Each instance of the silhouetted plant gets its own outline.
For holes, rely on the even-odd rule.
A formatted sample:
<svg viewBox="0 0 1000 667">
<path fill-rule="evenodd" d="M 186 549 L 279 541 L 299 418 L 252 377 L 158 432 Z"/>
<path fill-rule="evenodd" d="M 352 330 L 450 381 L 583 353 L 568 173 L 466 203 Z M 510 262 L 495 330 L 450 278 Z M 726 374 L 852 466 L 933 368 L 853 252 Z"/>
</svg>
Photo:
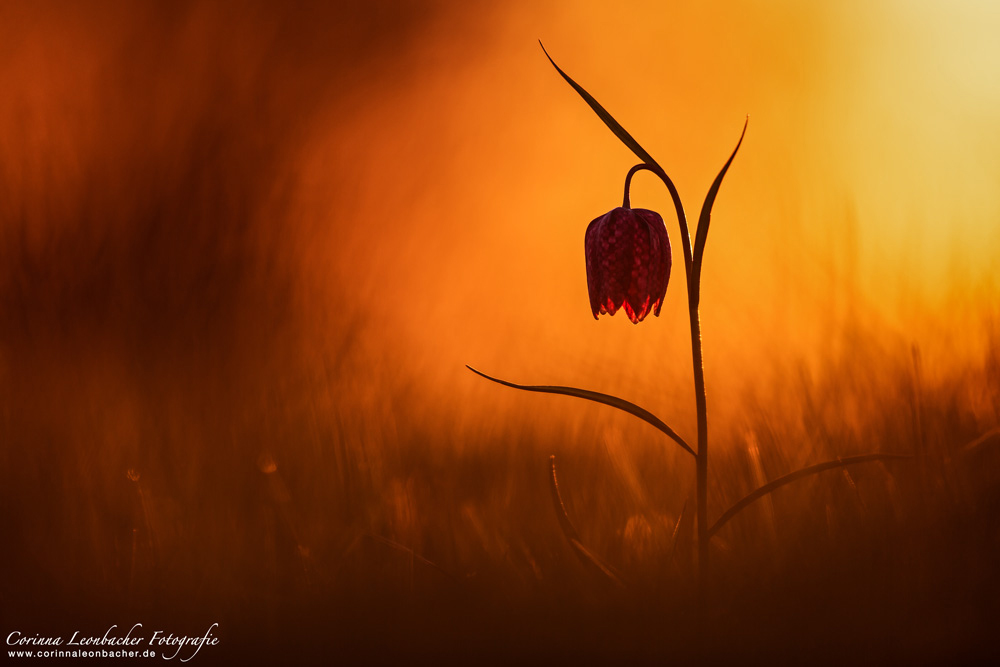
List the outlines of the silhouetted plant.
<svg viewBox="0 0 1000 667">
<path fill-rule="evenodd" d="M 746 496 L 723 513 L 713 524 L 709 524 L 707 510 L 708 456 L 708 422 L 700 318 L 701 274 L 712 209 L 722 181 L 742 143 L 748 125 L 748 116 L 736 147 L 713 182 L 703 203 L 693 241 L 678 191 L 665 171 L 611 115 L 600 103 L 561 69 L 542 46 L 543 51 L 562 78 L 580 95 L 621 142 L 642 161 L 626 174 L 623 204 L 591 222 L 585 233 L 585 255 L 591 309 L 596 319 L 600 314 L 613 315 L 622 308 L 634 324 L 642 321 L 650 312 L 659 316 L 671 269 L 670 242 L 661 216 L 653 211 L 631 208 L 629 193 L 632 177 L 640 170 L 649 170 L 662 181 L 670 193 L 678 222 L 684 259 L 697 417 L 697 449 L 692 447 L 662 420 L 643 408 L 614 396 L 577 388 L 560 386 L 521 385 L 490 376 L 469 366 L 470 370 L 494 382 L 520 390 L 568 395 L 609 405 L 634 415 L 659 429 L 695 459 L 699 597 L 704 600 L 708 576 L 710 539 L 733 517 L 752 503 L 784 485 L 826 470 L 867 462 L 911 458 L 903 455 L 876 453 L 837 459 L 808 466 L 767 483 Z M 577 555 L 617 582 L 617 576 L 582 544 L 565 511 L 557 488 L 553 456 L 551 477 L 554 505 L 563 531 Z"/>
</svg>

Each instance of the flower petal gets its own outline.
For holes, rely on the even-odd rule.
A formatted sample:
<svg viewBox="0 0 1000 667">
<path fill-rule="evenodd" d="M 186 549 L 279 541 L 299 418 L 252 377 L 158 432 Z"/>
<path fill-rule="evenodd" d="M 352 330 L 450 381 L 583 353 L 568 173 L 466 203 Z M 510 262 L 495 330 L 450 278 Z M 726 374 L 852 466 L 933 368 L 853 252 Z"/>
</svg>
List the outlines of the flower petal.
<svg viewBox="0 0 1000 667">
<path fill-rule="evenodd" d="M 585 234 L 585 256 L 587 267 L 588 291 L 594 317 L 606 313 L 613 315 L 622 307 L 633 323 L 638 323 L 651 312 L 658 316 L 668 282 L 671 262 L 669 240 L 661 217 L 655 212 L 642 209 L 617 208 L 591 222 Z"/>
<path fill-rule="evenodd" d="M 592 221 L 585 232 L 585 251 L 588 291 L 591 309 L 596 320 L 600 311 L 603 298 L 603 273 L 600 269 L 599 263 L 598 240 L 601 226 L 609 214 L 605 214 Z"/>
<path fill-rule="evenodd" d="M 655 212 L 642 209 L 636 209 L 636 214 L 644 219 L 647 224 L 650 233 L 651 249 L 649 265 L 650 274 L 649 283 L 649 291 L 652 302 L 652 312 L 658 317 L 668 283 L 672 263 L 670 243 L 662 218 Z"/>
</svg>

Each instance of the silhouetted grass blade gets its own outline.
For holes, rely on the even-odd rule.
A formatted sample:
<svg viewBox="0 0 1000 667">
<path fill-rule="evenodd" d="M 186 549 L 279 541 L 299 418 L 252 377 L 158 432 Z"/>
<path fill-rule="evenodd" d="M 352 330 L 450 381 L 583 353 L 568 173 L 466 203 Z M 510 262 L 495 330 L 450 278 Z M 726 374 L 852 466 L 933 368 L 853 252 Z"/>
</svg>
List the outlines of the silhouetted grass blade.
<svg viewBox="0 0 1000 667">
<path fill-rule="evenodd" d="M 482 377 L 502 385 L 527 391 L 565 395 L 577 397 L 611 406 L 635 416 L 650 424 L 665 434 L 676 442 L 686 451 L 694 456 L 695 452 L 677 433 L 657 417 L 648 411 L 630 402 L 610 395 L 572 387 L 556 386 L 521 385 L 490 376 L 467 365 L 468 369 Z"/>
<path fill-rule="evenodd" d="M 757 500 L 783 486 L 808 476 L 836 468 L 868 462 L 909 459 L 914 457 L 906 455 L 886 454 L 875 453 L 871 454 L 842 458 L 813 465 L 788 474 L 768 483 L 754 491 L 729 508 L 715 523 L 708 531 L 709 538 L 738 513 Z"/>
<path fill-rule="evenodd" d="M 585 565 L 605 577 L 617 586 L 623 586 L 622 582 L 611 566 L 605 563 L 582 544 L 578 534 L 571 522 L 562 499 L 559 489 L 556 471 L 555 457 L 553 454 L 550 458 L 550 489 L 553 503 L 561 529 L 574 552 Z"/>
<path fill-rule="evenodd" d="M 982 445 L 992 440 L 1000 441 L 1000 427 L 989 431 L 962 447 L 962 450 L 968 452 L 974 451 Z"/>
<path fill-rule="evenodd" d="M 672 562 L 677 549 L 677 545 L 683 520 L 684 520 L 688 505 L 686 500 L 679 514 L 671 534 L 671 539 L 670 548 L 665 562 L 668 566 Z"/>
<path fill-rule="evenodd" d="M 550 455 L 550 490 L 559 523 L 562 530 L 568 539 L 573 540 L 579 540 L 579 536 L 575 528 L 570 520 L 559 490 L 556 469 L 555 455 Z"/>
<path fill-rule="evenodd" d="M 696 275 L 700 275 L 701 267 L 710 221 L 711 211 L 721 183 L 741 145 L 748 125 L 749 116 L 747 116 L 740 138 L 734 150 L 712 184 L 704 202 L 699 218 L 694 247 L 694 268 Z"/>
<path fill-rule="evenodd" d="M 556 70 L 580 95 L 615 135 L 646 164 L 653 165 L 658 164 L 595 98 L 569 76 L 558 66 L 547 52 L 543 44 L 539 41 L 544 53 Z"/>
</svg>

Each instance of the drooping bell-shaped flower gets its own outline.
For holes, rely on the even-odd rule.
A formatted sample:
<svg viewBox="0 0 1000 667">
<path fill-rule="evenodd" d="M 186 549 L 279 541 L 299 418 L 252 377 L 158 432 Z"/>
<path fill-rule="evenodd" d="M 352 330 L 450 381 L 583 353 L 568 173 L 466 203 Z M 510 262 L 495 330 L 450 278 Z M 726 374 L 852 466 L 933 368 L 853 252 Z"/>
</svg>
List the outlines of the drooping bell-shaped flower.
<svg viewBox="0 0 1000 667">
<path fill-rule="evenodd" d="M 672 262 L 670 245 L 665 226 L 660 215 L 650 210 L 630 208 L 626 205 L 613 210 L 591 222 L 585 234 L 585 248 L 587 277 L 591 308 L 596 320 L 600 313 L 614 315 L 622 306 L 632 322 L 637 323 L 645 318 L 648 313 L 659 315 L 667 286 Z"/>
</svg>

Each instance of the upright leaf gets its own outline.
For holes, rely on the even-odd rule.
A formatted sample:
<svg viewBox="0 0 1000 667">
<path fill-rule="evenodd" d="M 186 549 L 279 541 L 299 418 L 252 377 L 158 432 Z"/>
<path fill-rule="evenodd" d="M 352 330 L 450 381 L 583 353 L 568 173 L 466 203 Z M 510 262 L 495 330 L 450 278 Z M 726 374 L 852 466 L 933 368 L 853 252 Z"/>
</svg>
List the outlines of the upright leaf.
<svg viewBox="0 0 1000 667">
<path fill-rule="evenodd" d="M 710 222 L 711 211 L 722 181 L 742 143 L 748 124 L 749 116 L 747 116 L 740 138 L 734 150 L 712 184 L 704 202 L 699 218 L 694 247 L 694 269 L 696 277 L 700 277 L 701 266 Z"/>
</svg>

